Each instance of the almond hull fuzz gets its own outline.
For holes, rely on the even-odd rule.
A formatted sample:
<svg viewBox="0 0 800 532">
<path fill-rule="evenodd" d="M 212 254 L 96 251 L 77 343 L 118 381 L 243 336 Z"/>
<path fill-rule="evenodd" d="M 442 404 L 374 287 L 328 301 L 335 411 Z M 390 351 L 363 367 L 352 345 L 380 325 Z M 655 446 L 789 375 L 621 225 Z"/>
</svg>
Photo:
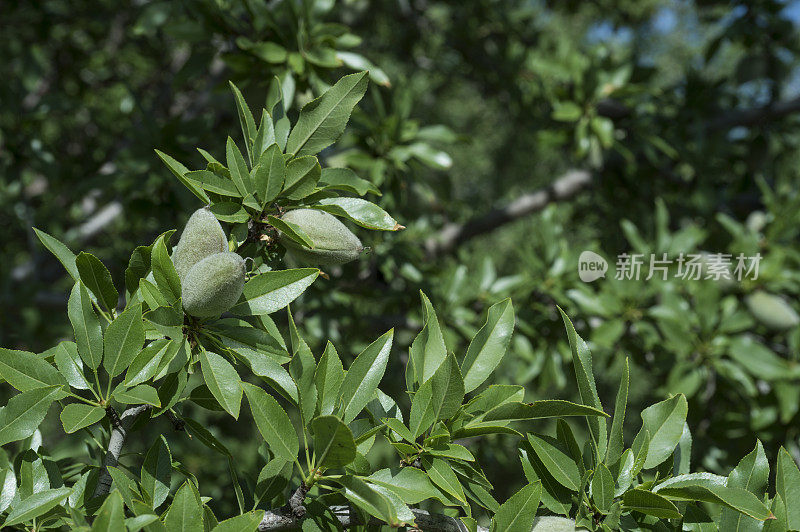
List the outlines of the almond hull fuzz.
<svg viewBox="0 0 800 532">
<path fill-rule="evenodd" d="M 182 299 L 184 311 L 194 317 L 203 318 L 217 317 L 234 306 L 241 296 L 245 282 L 245 275 L 246 271 L 245 262 L 238 254 L 230 252 L 223 252 L 206 257 L 193 266 L 187 273 L 182 283 Z"/>
<path fill-rule="evenodd" d="M 191 268 L 203 259 L 214 254 L 228 251 L 227 239 L 221 226 L 214 215 L 207 207 L 196 210 L 189 219 L 178 243 L 174 249 L 172 259 L 179 277 L 182 281 Z"/>
<path fill-rule="evenodd" d="M 312 265 L 334 265 L 347 263 L 357 259 L 364 249 L 362 244 L 358 237 L 352 232 L 336 217 L 326 212 L 313 209 L 296 209 L 286 213 L 282 219 L 298 226 L 310 237 L 314 244 L 313 249 L 303 247 L 279 232 L 279 240 L 289 253 L 301 263 Z"/>
</svg>

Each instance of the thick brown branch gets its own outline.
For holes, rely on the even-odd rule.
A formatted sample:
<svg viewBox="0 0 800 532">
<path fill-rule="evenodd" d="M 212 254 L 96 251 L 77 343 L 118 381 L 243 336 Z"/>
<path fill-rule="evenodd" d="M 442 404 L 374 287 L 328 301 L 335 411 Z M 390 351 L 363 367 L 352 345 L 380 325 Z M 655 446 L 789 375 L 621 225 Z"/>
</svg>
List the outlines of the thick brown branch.
<svg viewBox="0 0 800 532">
<path fill-rule="evenodd" d="M 734 110 L 722 115 L 708 123 L 707 127 L 712 130 L 717 129 L 727 129 L 740 126 L 747 127 L 774 121 L 794 113 L 800 112 L 800 96 L 793 99 L 774 103 L 774 104 L 762 107 Z"/>
<path fill-rule="evenodd" d="M 570 198 L 588 186 L 592 180 L 592 175 L 587 170 L 571 170 L 556 180 L 553 184 L 548 187 L 522 196 L 501 208 L 493 210 L 486 214 L 468 221 L 464 224 L 451 223 L 446 226 L 426 242 L 426 251 L 430 257 L 449 252 L 467 240 L 492 231 L 501 226 L 541 210 L 550 203 Z"/>
<path fill-rule="evenodd" d="M 455 518 L 439 514 L 431 514 L 421 509 L 411 509 L 415 517 L 416 529 L 425 532 L 468 532 L 467 527 Z M 266 512 L 258 528 L 259 532 L 301 530 L 303 519 L 294 515 L 290 509 L 284 507 L 279 509 L 271 510 Z M 329 508 L 331 514 L 346 528 L 364 524 L 357 513 L 347 506 L 333 506 Z M 380 520 L 372 519 L 369 524 L 382 524 Z M 488 532 L 487 528 L 478 526 L 478 532 Z"/>
</svg>

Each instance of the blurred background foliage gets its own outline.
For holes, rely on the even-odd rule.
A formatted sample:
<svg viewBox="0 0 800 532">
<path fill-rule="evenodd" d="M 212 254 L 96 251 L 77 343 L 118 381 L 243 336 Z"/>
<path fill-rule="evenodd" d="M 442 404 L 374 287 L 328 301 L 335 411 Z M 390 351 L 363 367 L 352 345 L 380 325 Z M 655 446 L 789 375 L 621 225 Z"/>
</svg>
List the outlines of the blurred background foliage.
<svg viewBox="0 0 800 532">
<path fill-rule="evenodd" d="M 334 268 L 294 305 L 295 317 L 318 356 L 329 337 L 345 359 L 390 327 L 397 328 L 390 375 L 401 375 L 409 343 L 421 326 L 418 291 L 424 290 L 436 308 L 451 350 L 461 355 L 493 302 L 512 296 L 517 314 L 517 334 L 498 374 L 498 382 L 526 385 L 529 397 L 575 398 L 570 355 L 556 304 L 565 309 L 593 350 L 600 395 L 610 405 L 625 357 L 632 361 L 632 404 L 647 405 L 680 391 L 689 397 L 694 462 L 702 469 L 725 473 L 761 438 L 771 460 L 782 444 L 800 460 L 800 321 L 796 313 L 800 291 L 800 138 L 799 1 L 601 0 L 595 2 L 526 0 L 343 0 L 36 1 L 3 2 L 0 47 L 0 222 L 3 238 L 0 266 L 0 345 L 40 352 L 69 335 L 65 308 L 70 282 L 55 259 L 35 240 L 32 225 L 102 259 L 119 285 L 132 248 L 182 224 L 199 204 L 155 157 L 155 147 L 196 168 L 202 160 L 195 146 L 221 157 L 226 135 L 238 136 L 238 119 L 226 81 L 234 80 L 254 109 L 261 106 L 276 75 L 292 114 L 342 74 L 369 68 L 371 83 L 342 140 L 319 156 L 325 166 L 348 166 L 382 190 L 376 201 L 408 228 L 398 234 L 359 233 L 371 251 L 355 264 Z M 669 279 L 614 280 L 612 267 L 607 278 L 585 285 L 576 274 L 582 250 L 596 250 L 613 264 L 620 253 L 762 255 L 758 279 L 728 282 Z M 172 451 L 221 505 L 234 504 L 233 495 L 215 481 L 227 471 L 183 436 Z M 184 404 L 245 461 L 256 462 L 257 445 L 247 424 L 215 424 L 222 418 L 188 402 Z M 493 479 L 522 479 L 512 442 L 500 438 L 475 451 Z M 45 441 L 56 457 L 72 451 L 54 435 L 61 428 L 55 419 Z M 516 485 L 496 481 L 501 501 Z M 138 453 L 149 446 L 148 435 L 129 449 Z M 388 379 L 387 388 L 399 391 L 402 379 Z"/>
</svg>

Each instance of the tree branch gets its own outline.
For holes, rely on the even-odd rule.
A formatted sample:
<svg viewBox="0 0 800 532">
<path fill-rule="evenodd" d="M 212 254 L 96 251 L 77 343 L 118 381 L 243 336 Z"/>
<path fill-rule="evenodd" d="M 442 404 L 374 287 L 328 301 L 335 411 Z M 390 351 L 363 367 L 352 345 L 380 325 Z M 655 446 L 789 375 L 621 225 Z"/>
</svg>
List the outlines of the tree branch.
<svg viewBox="0 0 800 532">
<path fill-rule="evenodd" d="M 415 517 L 415 530 L 426 532 L 468 532 L 467 527 L 455 518 L 439 514 L 430 514 L 424 510 L 418 509 L 411 509 Z M 294 515 L 290 509 L 285 507 L 278 509 L 270 510 L 266 512 L 258 528 L 260 532 L 300 530 L 302 526 L 302 519 Z M 348 506 L 330 506 L 329 511 L 340 523 L 345 528 L 366 524 L 359 517 L 358 513 Z M 373 518 L 369 524 L 386 524 L 381 521 Z M 479 526 L 477 532 L 488 532 L 487 528 Z"/>
<path fill-rule="evenodd" d="M 141 405 L 128 408 L 119 416 L 118 422 L 115 422 L 114 416 L 109 415 L 112 421 L 112 429 L 107 451 L 104 460 L 103 467 L 99 475 L 97 485 L 94 493 L 94 497 L 104 496 L 109 493 L 112 482 L 108 467 L 114 467 L 117 465 L 128 431 L 136 418 L 141 414 L 149 409 L 150 405 Z"/>
<path fill-rule="evenodd" d="M 482 234 L 490 232 L 501 226 L 541 210 L 550 203 L 570 198 L 588 186 L 592 181 L 592 174 L 585 170 L 570 170 L 549 186 L 534 192 L 523 195 L 502 208 L 495 209 L 484 215 L 472 219 L 463 224 L 450 223 L 426 241 L 425 247 L 430 258 L 451 251 L 465 241 Z"/>
<path fill-rule="evenodd" d="M 776 120 L 795 113 L 800 112 L 800 96 L 790 100 L 776 102 L 776 103 L 762 107 L 750 108 L 734 110 L 722 115 L 708 123 L 707 127 L 712 130 L 719 129 L 726 129 L 743 126 L 747 127 L 765 123 Z"/>
</svg>

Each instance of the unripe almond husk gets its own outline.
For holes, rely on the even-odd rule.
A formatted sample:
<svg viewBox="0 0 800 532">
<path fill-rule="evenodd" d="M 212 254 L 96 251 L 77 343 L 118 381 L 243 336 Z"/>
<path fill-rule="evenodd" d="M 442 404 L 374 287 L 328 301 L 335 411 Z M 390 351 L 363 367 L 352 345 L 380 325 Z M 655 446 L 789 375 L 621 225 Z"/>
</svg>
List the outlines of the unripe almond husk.
<svg viewBox="0 0 800 532">
<path fill-rule="evenodd" d="M 531 532 L 569 532 L 582 531 L 587 530 L 584 528 L 577 528 L 574 520 L 565 517 L 551 516 L 540 516 L 535 519 Z"/>
<path fill-rule="evenodd" d="M 190 269 L 201 260 L 211 255 L 227 251 L 228 247 L 227 239 L 221 226 L 214 215 L 207 206 L 195 211 L 189 219 L 178 243 L 173 251 L 172 259 L 179 277 L 182 281 Z"/>
<path fill-rule="evenodd" d="M 759 290 L 749 295 L 745 298 L 745 302 L 752 315 L 759 321 L 771 329 L 776 330 L 783 330 L 791 328 L 800 324 L 800 317 L 794 309 L 785 301 L 781 297 Z"/>
<path fill-rule="evenodd" d="M 234 306 L 241 296 L 245 282 L 246 267 L 245 262 L 238 254 L 231 252 L 224 252 L 211 255 L 201 260 L 188 271 L 182 283 L 182 300 L 184 311 L 193 316 L 201 318 L 217 317 Z"/>
<path fill-rule="evenodd" d="M 312 265 L 330 265 L 343 264 L 356 259 L 360 255 L 364 248 L 358 237 L 352 232 L 336 217 L 324 211 L 313 209 L 295 209 L 284 214 L 282 219 L 297 225 L 308 235 L 314 244 L 314 249 L 304 248 L 279 232 L 278 239 L 291 255 L 300 262 Z"/>
</svg>

